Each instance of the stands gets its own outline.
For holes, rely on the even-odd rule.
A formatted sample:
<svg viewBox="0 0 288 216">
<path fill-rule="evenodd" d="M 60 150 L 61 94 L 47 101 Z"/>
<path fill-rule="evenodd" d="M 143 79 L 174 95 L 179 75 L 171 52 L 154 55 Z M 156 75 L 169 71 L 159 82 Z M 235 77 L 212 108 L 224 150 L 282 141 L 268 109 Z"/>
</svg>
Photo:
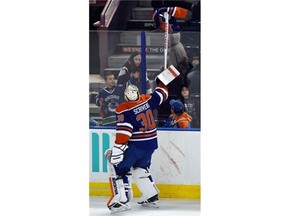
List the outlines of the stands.
<svg viewBox="0 0 288 216">
<path fill-rule="evenodd" d="M 149 0 L 122 1 L 118 0 L 113 1 L 109 0 L 97 1 L 98 6 L 103 8 L 100 18 L 101 24 L 97 30 L 90 29 L 90 81 L 89 85 L 90 99 L 90 103 L 89 108 L 91 117 L 95 119 L 99 120 L 99 108 L 94 104 L 93 100 L 98 91 L 105 86 L 103 75 L 110 71 L 117 77 L 120 69 L 133 51 L 140 50 L 140 35 L 143 30 L 146 32 L 146 51 L 147 73 L 149 80 L 153 80 L 160 72 L 160 68 L 164 62 L 163 46 L 164 40 L 164 36 L 162 32 L 156 32 L 151 18 L 152 18 L 153 9 Z M 184 21 L 178 21 L 182 32 L 181 41 L 184 46 L 189 59 L 196 55 L 200 56 L 200 23 L 188 24 Z M 96 1 L 90 0 L 91 5 Z"/>
</svg>

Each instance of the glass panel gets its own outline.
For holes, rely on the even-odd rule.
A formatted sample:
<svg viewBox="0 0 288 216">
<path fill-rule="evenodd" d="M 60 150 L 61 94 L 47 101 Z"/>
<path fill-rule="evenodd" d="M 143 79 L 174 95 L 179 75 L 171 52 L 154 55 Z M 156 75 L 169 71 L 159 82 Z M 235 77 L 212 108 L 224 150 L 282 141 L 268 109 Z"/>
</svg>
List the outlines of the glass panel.
<svg viewBox="0 0 288 216">
<path fill-rule="evenodd" d="M 90 81 L 89 89 L 90 95 L 90 125 L 99 126 L 108 126 L 116 124 L 116 119 L 114 112 L 117 105 L 124 101 L 123 93 L 126 86 L 130 84 L 136 85 L 141 93 L 151 93 L 155 90 L 156 84 L 155 80 L 158 74 L 163 70 L 164 60 L 164 33 L 157 31 L 146 31 L 146 71 L 142 71 L 141 61 L 143 61 L 141 54 L 141 31 L 122 31 L 98 30 L 96 31 L 90 31 Z M 158 109 L 154 111 L 154 116 L 158 127 L 168 126 L 167 122 L 171 113 L 171 100 L 180 100 L 180 109 L 192 117 L 192 121 L 188 125 L 193 128 L 200 128 L 200 32 L 185 31 L 180 33 L 173 34 L 169 34 L 168 67 L 171 63 L 177 68 L 181 75 L 168 85 L 169 93 L 168 99 Z M 175 116 L 170 127 L 174 127 L 177 123 L 180 117 Z M 147 92 L 142 92 L 143 87 Z"/>
</svg>

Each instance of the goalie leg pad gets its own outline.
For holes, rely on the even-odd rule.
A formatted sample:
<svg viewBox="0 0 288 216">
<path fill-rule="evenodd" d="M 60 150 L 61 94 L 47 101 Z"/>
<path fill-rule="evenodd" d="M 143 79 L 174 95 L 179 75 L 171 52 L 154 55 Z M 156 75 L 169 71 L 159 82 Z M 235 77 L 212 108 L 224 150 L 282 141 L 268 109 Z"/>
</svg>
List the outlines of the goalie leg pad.
<svg viewBox="0 0 288 216">
<path fill-rule="evenodd" d="M 134 168 L 136 169 L 132 169 L 132 176 L 137 186 L 142 194 L 142 196 L 138 202 L 138 204 L 151 203 L 156 203 L 158 200 L 158 195 L 159 191 L 152 180 L 152 178 L 148 170 L 149 169 L 138 168 Z"/>
<path fill-rule="evenodd" d="M 131 182 L 129 181 L 128 176 L 131 176 L 131 173 L 127 173 L 129 174 L 123 177 L 124 186 L 126 197 L 127 197 L 129 202 L 131 202 L 131 201 L 133 198 L 133 194 Z"/>
<path fill-rule="evenodd" d="M 112 177 L 109 178 L 111 193 L 112 191 L 112 195 L 111 197 L 107 203 L 107 207 L 110 209 L 112 213 L 118 211 L 123 211 L 131 209 L 128 198 L 127 198 L 124 185 L 123 179 L 120 177 L 116 178 Z"/>
<path fill-rule="evenodd" d="M 112 177 L 110 177 L 109 180 L 110 185 L 110 189 L 112 193 L 112 196 L 108 202 L 107 205 L 108 207 L 111 203 L 116 202 L 120 202 L 124 203 L 128 201 L 128 200 L 126 196 L 123 180 L 121 177 L 116 178 Z"/>
</svg>

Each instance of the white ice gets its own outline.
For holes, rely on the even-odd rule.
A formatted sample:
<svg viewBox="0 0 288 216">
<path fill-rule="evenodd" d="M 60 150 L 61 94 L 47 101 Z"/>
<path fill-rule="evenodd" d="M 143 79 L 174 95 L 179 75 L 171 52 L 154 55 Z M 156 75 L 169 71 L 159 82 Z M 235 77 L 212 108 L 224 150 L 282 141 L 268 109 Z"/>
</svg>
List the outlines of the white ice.
<svg viewBox="0 0 288 216">
<path fill-rule="evenodd" d="M 90 216 L 148 216 L 178 216 L 176 215 L 185 216 L 200 216 L 200 200 L 182 199 L 177 199 L 159 198 L 159 208 L 151 207 L 144 207 L 137 204 L 137 198 L 133 199 L 131 203 L 131 210 L 120 212 L 118 212 L 111 214 L 109 209 L 106 206 L 107 200 L 108 202 L 109 197 L 90 196 Z"/>
</svg>

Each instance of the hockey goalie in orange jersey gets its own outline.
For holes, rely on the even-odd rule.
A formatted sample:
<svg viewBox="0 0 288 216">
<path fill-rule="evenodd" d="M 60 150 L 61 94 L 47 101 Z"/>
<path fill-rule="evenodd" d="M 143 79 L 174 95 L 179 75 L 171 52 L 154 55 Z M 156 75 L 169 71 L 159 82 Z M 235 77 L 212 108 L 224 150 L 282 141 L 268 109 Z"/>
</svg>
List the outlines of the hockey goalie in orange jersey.
<svg viewBox="0 0 288 216">
<path fill-rule="evenodd" d="M 117 121 L 115 145 L 111 149 L 107 150 L 105 154 L 109 162 L 110 176 L 109 180 L 112 195 L 107 204 L 112 213 L 131 209 L 130 203 L 133 197 L 132 187 L 128 177 L 131 173 L 133 179 L 142 195 L 137 203 L 144 206 L 149 205 L 157 207 L 159 190 L 157 188 L 149 171 L 153 152 L 158 148 L 157 133 L 157 127 L 153 114 L 153 110 L 157 109 L 168 97 L 168 88 L 164 85 L 174 80 L 180 74 L 175 67 L 171 65 L 160 74 L 155 81 L 159 84 L 151 94 L 140 94 L 139 90 L 136 86 L 132 85 L 127 86 L 124 92 L 124 97 L 126 101 L 117 106 L 115 112 Z"/>
</svg>

